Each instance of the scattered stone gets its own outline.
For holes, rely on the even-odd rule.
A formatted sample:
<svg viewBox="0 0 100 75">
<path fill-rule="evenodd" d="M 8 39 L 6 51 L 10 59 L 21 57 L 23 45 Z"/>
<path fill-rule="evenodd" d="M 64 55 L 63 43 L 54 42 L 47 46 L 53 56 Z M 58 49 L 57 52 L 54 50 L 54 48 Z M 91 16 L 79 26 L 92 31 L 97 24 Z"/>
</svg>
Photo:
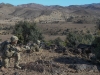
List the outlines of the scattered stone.
<svg viewBox="0 0 100 75">
<path fill-rule="evenodd" d="M 19 75 L 19 73 L 17 72 L 15 72 L 14 75 Z"/>
<path fill-rule="evenodd" d="M 70 65 L 69 68 L 73 68 L 74 69 L 78 72 L 83 72 L 83 71 L 87 72 L 91 71 L 90 72 L 92 71 L 95 72 L 99 72 L 100 69 L 95 65 L 91 65 L 83 64 L 72 64 L 74 65 Z"/>
</svg>

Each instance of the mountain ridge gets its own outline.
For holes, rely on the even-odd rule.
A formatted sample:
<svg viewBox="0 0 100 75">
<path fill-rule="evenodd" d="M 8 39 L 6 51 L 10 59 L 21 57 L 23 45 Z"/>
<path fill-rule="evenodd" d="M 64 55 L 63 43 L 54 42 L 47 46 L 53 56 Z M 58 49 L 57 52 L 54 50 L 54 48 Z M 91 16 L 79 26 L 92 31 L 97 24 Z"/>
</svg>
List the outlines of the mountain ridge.
<svg viewBox="0 0 100 75">
<path fill-rule="evenodd" d="M 100 18 L 100 3 L 94 3 L 90 4 L 78 5 L 62 6 L 58 5 L 45 6 L 40 4 L 32 3 L 27 4 L 23 4 L 15 6 L 11 4 L 0 3 L 0 18 L 1 16 L 0 20 L 9 20 L 9 19 L 13 21 L 12 18 L 16 17 L 20 18 L 18 20 L 17 18 L 18 22 L 20 19 L 21 17 L 21 20 L 26 20 L 33 21 L 41 23 L 49 23 L 64 22 L 72 22 L 79 23 L 75 21 L 79 21 L 79 19 L 83 21 L 84 19 L 85 21 L 86 19 L 87 23 L 91 23 L 95 20 L 94 19 L 96 20 Z M 81 22 L 83 23 L 85 22 Z"/>
</svg>

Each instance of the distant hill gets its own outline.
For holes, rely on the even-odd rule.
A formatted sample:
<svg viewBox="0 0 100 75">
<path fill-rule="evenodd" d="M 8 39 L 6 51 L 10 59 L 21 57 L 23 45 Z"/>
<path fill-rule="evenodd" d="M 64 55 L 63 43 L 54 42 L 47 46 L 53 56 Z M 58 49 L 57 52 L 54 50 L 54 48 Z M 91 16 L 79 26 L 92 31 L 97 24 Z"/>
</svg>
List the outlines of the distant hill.
<svg viewBox="0 0 100 75">
<path fill-rule="evenodd" d="M 0 3 L 0 20 L 8 20 L 16 22 L 17 21 L 22 20 L 26 20 L 33 21 L 41 23 L 51 23 L 66 22 L 72 22 L 79 23 L 78 21 L 80 20 L 84 22 L 81 23 L 95 23 L 98 18 L 99 20 L 100 16 L 100 3 L 96 3 L 83 5 L 73 5 L 64 7 L 62 6 L 56 5 L 50 6 L 46 6 L 38 4 L 32 3 L 19 5 L 15 6 L 10 4 Z M 83 21 L 84 19 L 85 21 Z"/>
</svg>

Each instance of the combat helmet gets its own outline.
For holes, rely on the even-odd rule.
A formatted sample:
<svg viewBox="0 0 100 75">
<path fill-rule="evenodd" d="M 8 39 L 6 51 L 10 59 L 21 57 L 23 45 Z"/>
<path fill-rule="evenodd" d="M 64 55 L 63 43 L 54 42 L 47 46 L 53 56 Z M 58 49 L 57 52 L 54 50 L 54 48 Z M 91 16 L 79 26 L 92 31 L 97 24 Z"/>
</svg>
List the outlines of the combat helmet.
<svg viewBox="0 0 100 75">
<path fill-rule="evenodd" d="M 40 40 L 37 40 L 37 44 L 39 45 L 40 44 Z"/>
<path fill-rule="evenodd" d="M 13 42 L 19 39 L 18 38 L 17 36 L 13 36 L 10 38 L 11 42 Z"/>
</svg>

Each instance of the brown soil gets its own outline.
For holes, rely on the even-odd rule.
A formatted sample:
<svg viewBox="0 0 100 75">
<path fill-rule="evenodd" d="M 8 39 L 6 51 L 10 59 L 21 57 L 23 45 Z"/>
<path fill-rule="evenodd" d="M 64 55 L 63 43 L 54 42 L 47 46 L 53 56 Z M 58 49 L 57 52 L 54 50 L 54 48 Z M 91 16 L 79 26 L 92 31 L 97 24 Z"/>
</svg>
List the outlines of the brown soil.
<svg viewBox="0 0 100 75">
<path fill-rule="evenodd" d="M 0 71 L 0 75 L 99 75 L 100 73 L 98 72 L 93 72 L 92 70 L 88 72 L 86 71 L 77 72 L 77 71 L 71 68 L 69 68 L 69 65 L 73 64 L 74 59 L 75 60 L 79 62 L 77 63 L 83 64 L 84 61 L 83 61 L 81 57 L 77 55 L 77 59 L 76 60 L 76 55 L 74 55 L 69 53 L 66 55 L 61 54 L 63 53 L 55 53 L 54 51 L 42 50 L 39 52 L 34 52 L 29 54 L 25 53 L 21 53 L 20 67 L 21 65 L 22 69 L 14 69 L 13 64 L 14 66 L 14 59 L 11 59 L 9 66 L 10 67 L 6 70 L 2 71 Z"/>
</svg>

